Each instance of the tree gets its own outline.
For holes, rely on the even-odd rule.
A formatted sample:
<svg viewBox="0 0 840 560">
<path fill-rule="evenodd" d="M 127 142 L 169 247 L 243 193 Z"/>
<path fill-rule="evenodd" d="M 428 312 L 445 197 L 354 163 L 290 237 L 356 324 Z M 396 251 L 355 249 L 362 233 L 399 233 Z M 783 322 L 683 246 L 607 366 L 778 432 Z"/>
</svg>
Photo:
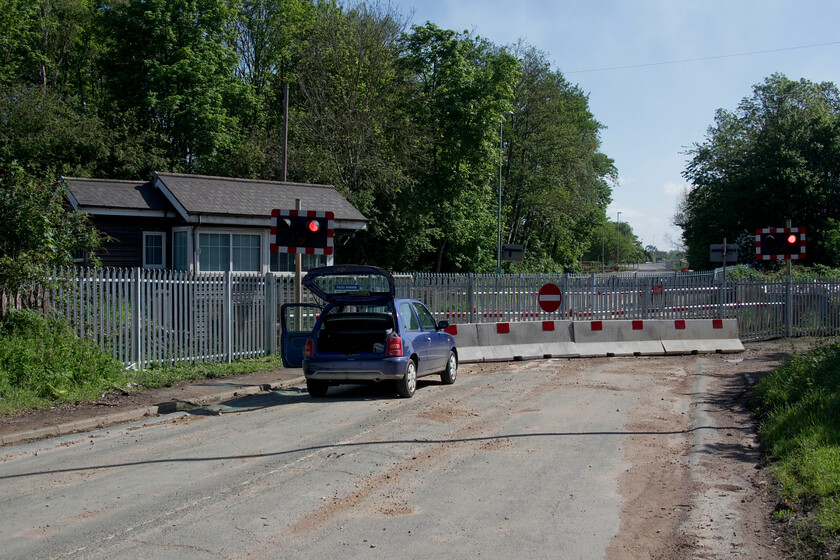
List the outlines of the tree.
<svg viewBox="0 0 840 560">
<path fill-rule="evenodd" d="M 239 120 L 234 116 L 235 112 L 251 114 L 240 105 L 247 102 L 248 92 L 233 76 L 237 60 L 231 45 L 234 40 L 232 32 L 236 12 L 227 0 L 147 0 L 143 2 L 112 2 L 104 8 L 103 27 L 108 48 L 103 58 L 105 82 L 114 109 L 109 111 L 111 126 L 127 125 L 132 131 L 152 131 L 155 135 L 148 138 L 154 142 L 149 148 L 163 153 L 170 170 L 195 172 L 208 170 L 239 141 Z"/>
<path fill-rule="evenodd" d="M 614 261 L 625 263 L 634 263 L 643 261 L 646 257 L 646 251 L 630 225 L 625 222 L 618 223 L 607 220 L 603 226 L 593 233 L 583 254 L 585 260 L 607 263 Z M 648 250 L 655 250 L 655 247 L 648 246 Z"/>
<path fill-rule="evenodd" d="M 411 79 L 412 90 L 406 110 L 417 137 L 414 143 L 415 164 L 409 170 L 417 185 L 419 198 L 413 206 L 415 215 L 434 225 L 427 230 L 429 243 L 435 252 L 423 256 L 421 267 L 437 270 L 470 271 L 490 270 L 494 267 L 496 248 L 494 229 L 496 204 L 493 185 L 497 160 L 495 155 L 498 142 L 498 125 L 502 115 L 511 108 L 512 91 L 517 75 L 517 59 L 505 50 L 496 48 L 485 40 L 443 29 L 429 22 L 424 26 L 416 26 L 404 37 L 402 62 Z"/>
<path fill-rule="evenodd" d="M 816 84 L 805 80 L 793 81 L 780 74 L 775 74 L 754 87 L 752 96 L 742 100 L 735 112 L 717 110 L 714 125 L 708 129 L 706 140 L 689 151 L 691 159 L 683 175 L 693 184 L 674 221 L 683 229 L 690 265 L 695 268 L 708 266 L 708 246 L 725 237 L 734 240 L 752 235 L 755 229 L 763 227 L 784 227 L 788 218 L 794 227 L 805 227 L 808 232 L 808 258 L 813 262 L 836 266 L 840 261 L 840 255 L 830 249 L 829 235 L 836 227 L 835 221 L 840 214 L 840 93 L 833 83 Z"/>
<path fill-rule="evenodd" d="M 591 239 L 600 236 L 611 194 L 610 182 L 617 175 L 612 160 L 599 152 L 601 125 L 589 111 L 587 98 L 578 87 L 568 83 L 560 73 L 551 69 L 544 54 L 531 47 L 519 44 L 516 51 L 519 57 L 519 79 L 514 91 L 514 113 L 505 125 L 504 195 L 506 240 L 525 245 L 526 259 L 522 266 L 531 271 L 558 271 L 575 269 Z"/>
<path fill-rule="evenodd" d="M 0 292 L 13 293 L 27 289 L 42 280 L 46 267 L 72 264 L 74 256 L 84 250 L 93 250 L 99 247 L 100 239 L 98 232 L 90 225 L 85 215 L 67 211 L 64 204 L 63 189 L 59 183 L 40 183 L 28 176 L 20 166 L 13 165 L 0 169 Z"/>
</svg>

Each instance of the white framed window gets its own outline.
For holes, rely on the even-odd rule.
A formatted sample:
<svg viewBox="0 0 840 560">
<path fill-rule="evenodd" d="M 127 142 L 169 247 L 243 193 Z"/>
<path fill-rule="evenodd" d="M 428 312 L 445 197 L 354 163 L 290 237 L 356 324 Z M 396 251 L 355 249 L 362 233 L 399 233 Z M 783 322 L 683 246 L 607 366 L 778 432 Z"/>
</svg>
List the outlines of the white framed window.
<svg viewBox="0 0 840 560">
<path fill-rule="evenodd" d="M 191 240 L 189 232 L 189 228 L 173 228 L 172 233 L 172 269 L 178 271 L 186 271 L 190 270 L 190 252 Z"/>
<path fill-rule="evenodd" d="M 163 269 L 165 266 L 166 255 L 165 254 L 165 232 L 143 232 L 143 237 L 142 258 L 143 268 L 152 269 Z"/>
<path fill-rule="evenodd" d="M 229 271 L 262 272 L 262 235 L 250 233 L 220 232 L 207 232 L 198 234 L 199 252 L 199 271 L 203 272 L 222 271 Z"/>
<path fill-rule="evenodd" d="M 261 241 L 261 236 L 253 234 L 231 234 L 231 258 L 233 271 L 253 271 L 257 272 L 261 271 L 261 257 L 260 253 Z"/>
<path fill-rule="evenodd" d="M 295 272 L 295 255 L 287 253 L 271 253 L 270 258 L 270 272 Z M 307 271 L 313 268 L 329 265 L 327 256 L 323 255 L 312 255 L 302 254 L 302 270 Z"/>
</svg>

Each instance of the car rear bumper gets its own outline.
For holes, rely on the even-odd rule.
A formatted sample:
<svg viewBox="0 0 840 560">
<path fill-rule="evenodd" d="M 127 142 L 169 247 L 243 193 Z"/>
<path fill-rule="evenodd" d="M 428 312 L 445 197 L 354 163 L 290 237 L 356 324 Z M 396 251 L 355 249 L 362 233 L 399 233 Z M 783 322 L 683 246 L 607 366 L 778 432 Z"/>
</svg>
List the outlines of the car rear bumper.
<svg viewBox="0 0 840 560">
<path fill-rule="evenodd" d="M 409 357 L 400 357 L 396 358 L 372 359 L 351 359 L 333 360 L 313 358 L 304 358 L 303 367 L 305 378 L 312 380 L 335 381 L 370 381 L 395 380 L 404 377 Z"/>
</svg>

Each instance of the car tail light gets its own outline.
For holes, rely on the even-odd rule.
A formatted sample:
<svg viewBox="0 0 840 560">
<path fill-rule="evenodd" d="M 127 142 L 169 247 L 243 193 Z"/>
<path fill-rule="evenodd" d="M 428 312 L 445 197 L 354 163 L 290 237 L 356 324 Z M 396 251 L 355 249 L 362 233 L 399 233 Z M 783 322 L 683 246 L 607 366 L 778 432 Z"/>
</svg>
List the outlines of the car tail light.
<svg viewBox="0 0 840 560">
<path fill-rule="evenodd" d="M 401 357 L 403 354 L 403 342 L 400 336 L 393 336 L 388 338 L 387 342 L 386 357 Z"/>
<path fill-rule="evenodd" d="M 303 357 L 313 357 L 314 353 L 314 339 L 308 338 L 305 343 L 303 350 Z"/>
</svg>

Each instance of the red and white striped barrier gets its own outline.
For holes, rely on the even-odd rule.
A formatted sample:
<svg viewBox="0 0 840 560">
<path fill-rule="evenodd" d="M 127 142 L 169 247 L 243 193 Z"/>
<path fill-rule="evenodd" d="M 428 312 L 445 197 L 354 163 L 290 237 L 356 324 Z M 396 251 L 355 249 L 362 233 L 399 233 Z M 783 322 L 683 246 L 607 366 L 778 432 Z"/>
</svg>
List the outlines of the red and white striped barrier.
<svg viewBox="0 0 840 560">
<path fill-rule="evenodd" d="M 704 320 L 683 320 L 661 321 L 661 339 L 666 354 L 721 353 L 731 353 L 744 351 L 744 347 L 738 337 L 737 319 L 706 319 Z"/>
<path fill-rule="evenodd" d="M 614 320 L 610 321 L 580 321 L 574 323 L 574 342 L 582 357 L 611 356 L 655 355 L 664 355 L 665 351 L 660 340 L 659 321 L 627 320 Z"/>
<path fill-rule="evenodd" d="M 565 357 L 593 357 L 676 354 L 741 352 L 745 349 L 739 339 L 736 320 L 693 319 L 687 320 L 544 321 L 538 322 L 510 322 L 451 325 L 446 331 L 454 336 L 461 363 Z"/>
</svg>

